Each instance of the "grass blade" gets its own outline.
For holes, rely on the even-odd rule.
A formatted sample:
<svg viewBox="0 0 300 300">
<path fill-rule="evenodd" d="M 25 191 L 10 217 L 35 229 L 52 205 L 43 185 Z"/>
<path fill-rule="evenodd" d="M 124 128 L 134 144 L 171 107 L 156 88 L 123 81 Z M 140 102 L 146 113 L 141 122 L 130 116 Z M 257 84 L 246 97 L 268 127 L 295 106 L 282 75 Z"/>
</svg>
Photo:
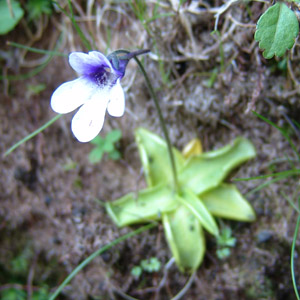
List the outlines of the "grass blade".
<svg viewBox="0 0 300 300">
<path fill-rule="evenodd" d="M 63 289 L 75 276 L 80 271 L 87 265 L 95 258 L 107 250 L 111 248 L 121 242 L 138 234 L 153 228 L 156 226 L 156 223 L 150 223 L 150 224 L 143 226 L 136 230 L 122 236 L 113 241 L 107 245 L 99 249 L 93 253 L 75 268 L 67 277 L 52 295 L 49 299 L 50 300 L 54 300 L 60 293 Z"/>
<path fill-rule="evenodd" d="M 40 49 L 32 47 L 31 47 L 17 43 L 8 41 L 7 44 L 8 46 L 12 46 L 18 48 L 27 50 L 34 53 L 45 54 L 47 54 L 53 56 L 59 56 L 68 57 L 68 55 L 57 51 L 53 51 L 49 50 Z"/>
<path fill-rule="evenodd" d="M 39 133 L 46 129 L 48 127 L 53 123 L 59 119 L 59 118 L 63 115 L 59 114 L 57 115 L 42 126 L 15 144 L 6 151 L 3 156 L 5 157 L 21 145 L 29 140 L 35 136 Z"/>
<path fill-rule="evenodd" d="M 281 132 L 281 133 L 286 139 L 290 145 L 292 149 L 296 155 L 298 159 L 299 163 L 300 161 L 300 156 L 295 145 L 294 144 L 291 140 L 287 133 L 281 128 L 271 121 L 265 117 L 254 111 L 252 111 L 255 116 L 256 116 L 267 123 L 275 128 Z"/>
<path fill-rule="evenodd" d="M 252 177 L 244 178 L 236 178 L 232 180 L 234 181 L 248 181 L 252 180 L 263 179 L 271 177 L 278 177 L 282 176 L 284 178 L 286 177 L 300 174 L 300 169 L 292 169 L 294 170 L 289 170 L 275 173 L 263 175 L 256 176 Z"/>
<path fill-rule="evenodd" d="M 271 184 L 286 178 L 290 176 L 291 175 L 287 175 L 283 176 L 279 176 L 268 181 L 269 182 L 264 182 L 264 183 L 258 186 L 252 190 L 248 192 L 245 196 L 247 197 L 252 194 L 253 194 L 258 191 Z"/>
<path fill-rule="evenodd" d="M 294 233 L 294 235 L 291 250 L 291 274 L 293 286 L 295 293 L 296 296 L 298 300 L 300 300 L 300 299 L 297 287 L 295 275 L 294 268 L 294 261 L 295 247 L 298 234 L 300 222 L 300 215 L 298 215 L 298 216 Z M 298 200 L 298 205 L 300 208 L 300 197 Z"/>
<path fill-rule="evenodd" d="M 78 34 L 84 45 L 89 51 L 92 50 L 91 44 L 85 36 L 81 29 L 78 25 L 75 19 L 72 6 L 72 2 L 69 0 L 68 1 L 69 8 L 70 10 L 70 14 L 60 5 L 58 1 L 53 1 L 58 7 L 71 21 L 74 27 Z"/>
</svg>

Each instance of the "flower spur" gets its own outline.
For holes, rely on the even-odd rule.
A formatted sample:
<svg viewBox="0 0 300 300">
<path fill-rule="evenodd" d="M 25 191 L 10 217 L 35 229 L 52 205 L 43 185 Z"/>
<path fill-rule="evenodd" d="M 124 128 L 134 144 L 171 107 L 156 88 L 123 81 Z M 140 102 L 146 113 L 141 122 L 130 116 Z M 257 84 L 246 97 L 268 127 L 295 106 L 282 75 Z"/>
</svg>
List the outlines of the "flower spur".
<svg viewBox="0 0 300 300">
<path fill-rule="evenodd" d="M 117 54 L 124 51 L 118 51 L 114 52 L 107 57 L 97 51 L 91 51 L 87 53 L 78 52 L 74 52 L 69 55 L 69 63 L 74 70 L 81 75 L 79 78 L 64 83 L 57 88 L 52 95 L 51 100 L 51 106 L 54 111 L 61 114 L 65 114 L 79 108 L 72 120 L 71 129 L 75 137 L 81 142 L 88 142 L 95 138 L 102 129 L 104 122 L 106 109 L 112 117 L 120 117 L 124 114 L 125 106 L 125 96 L 120 81 L 125 74 L 126 67 L 130 59 L 134 56 L 148 52 L 148 50 L 139 50 L 118 58 Z"/>
</svg>

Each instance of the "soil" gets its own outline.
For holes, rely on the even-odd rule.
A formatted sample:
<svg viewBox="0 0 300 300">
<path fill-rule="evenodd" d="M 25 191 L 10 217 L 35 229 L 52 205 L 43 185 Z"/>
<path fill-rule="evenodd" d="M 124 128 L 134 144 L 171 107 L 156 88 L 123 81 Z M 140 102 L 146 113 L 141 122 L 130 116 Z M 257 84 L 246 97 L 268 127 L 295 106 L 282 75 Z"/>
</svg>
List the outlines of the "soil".
<svg viewBox="0 0 300 300">
<path fill-rule="evenodd" d="M 215 22 L 213 8 L 221 7 L 221 1 L 199 1 L 203 13 L 196 14 L 187 10 L 195 1 L 188 1 L 178 13 L 171 5 L 180 1 L 146 1 L 146 15 L 172 13 L 172 16 L 162 16 L 142 25 L 134 12 L 138 1 L 131 5 L 122 1 L 91 2 L 92 9 L 83 1 L 73 1 L 76 20 L 84 34 L 102 52 L 123 48 L 129 49 L 148 48 L 152 51 L 142 59 L 157 92 L 173 145 L 180 149 L 194 137 L 201 139 L 205 151 L 219 148 L 238 136 L 248 137 L 256 147 L 257 157 L 245 164 L 228 179 L 262 175 L 294 168 L 297 163 L 297 158 L 285 137 L 276 129 L 254 115 L 253 110 L 285 129 L 289 137 L 299 150 L 299 130 L 289 125 L 292 120 L 298 121 L 300 109 L 298 81 L 300 76 L 297 66 L 300 56 L 298 44 L 281 59 L 265 60 L 253 37 L 256 21 L 269 5 L 260 2 L 234 3 L 221 15 L 218 24 L 219 36 L 211 35 Z M 11 285 L 24 290 L 29 294 L 44 285 L 52 292 L 79 263 L 99 248 L 140 226 L 117 228 L 107 214 L 102 204 L 145 186 L 133 131 L 142 126 L 162 136 L 162 132 L 154 105 L 135 63 L 131 61 L 122 82 L 126 95 L 126 112 L 123 118 L 112 118 L 107 115 L 101 137 L 113 129 L 122 129 L 122 138 L 117 147 L 121 154 L 121 160 L 114 161 L 105 156 L 99 164 L 91 164 L 87 157 L 94 145 L 80 143 L 74 138 L 70 129 L 71 114 L 66 115 L 8 155 L 1 158 L 0 181 L 0 292 Z M 214 300 L 239 299 L 295 299 L 290 272 L 290 255 L 297 214 L 285 198 L 298 199 L 298 178 L 288 177 L 254 191 L 261 183 L 267 183 L 269 179 L 242 181 L 235 183 L 257 212 L 257 220 L 251 224 L 223 220 L 223 224 L 230 226 L 237 241 L 228 258 L 223 260 L 217 259 L 215 239 L 207 233 L 207 249 L 204 261 L 182 299 Z M 55 116 L 49 105 L 50 94 L 62 83 L 76 77 L 66 57 L 54 56 L 44 69 L 35 76 L 23 79 L 14 77 L 33 71 L 46 56 L 10 46 L 5 43 L 11 41 L 42 49 L 58 51 L 67 55 L 72 51 L 88 51 L 68 18 L 56 7 L 51 16 L 44 16 L 34 23 L 22 22 L 10 33 L 0 40 L 6 59 L 1 60 L 2 80 L 0 111 L 1 153 Z M 174 263 L 168 270 L 166 280 L 159 286 L 164 276 L 164 267 L 172 257 L 164 237 L 163 227 L 160 225 L 116 245 L 95 259 L 73 279 L 57 299 L 130 299 L 125 294 L 138 299 L 171 299 L 183 288 L 190 276 L 179 271 Z M 155 256 L 163 265 L 159 272 L 144 273 L 136 280 L 131 274 L 131 269 L 142 261 Z M 299 261 L 296 250 L 295 263 L 295 276 L 299 278 Z M 35 94 L 31 88 L 44 83 L 45 88 Z M 23 269 L 14 264 L 19 259 L 26 263 Z M 286 62 L 286 68 L 279 67 Z"/>
</svg>

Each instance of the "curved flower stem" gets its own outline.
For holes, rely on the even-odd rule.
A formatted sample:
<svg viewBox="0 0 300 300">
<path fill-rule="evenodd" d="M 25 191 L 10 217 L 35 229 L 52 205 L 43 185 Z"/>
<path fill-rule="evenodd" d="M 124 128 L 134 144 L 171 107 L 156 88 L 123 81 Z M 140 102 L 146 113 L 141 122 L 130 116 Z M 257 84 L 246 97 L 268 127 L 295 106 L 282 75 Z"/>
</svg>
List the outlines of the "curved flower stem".
<svg viewBox="0 0 300 300">
<path fill-rule="evenodd" d="M 154 101 L 156 109 L 157 110 L 162 129 L 167 143 L 168 152 L 169 154 L 172 171 L 173 177 L 174 186 L 174 190 L 178 192 L 179 188 L 177 176 L 177 172 L 175 162 L 174 155 L 172 149 L 172 147 L 169 136 L 164 119 L 162 113 L 159 103 L 158 99 L 155 93 L 149 78 L 142 64 L 139 59 L 135 56 L 132 58 L 134 58 L 140 69 L 145 79 L 147 86 L 152 97 Z"/>
<path fill-rule="evenodd" d="M 120 49 L 115 51 L 109 55 L 107 56 L 109 57 L 114 55 L 118 55 L 123 53 L 127 55 L 123 56 L 120 56 L 117 58 L 122 59 L 129 61 L 131 58 L 135 58 L 134 59 L 138 65 L 145 79 L 147 86 L 152 97 L 154 101 L 156 109 L 157 110 L 160 122 L 167 144 L 168 151 L 170 159 L 171 166 L 173 177 L 174 190 L 177 192 L 179 191 L 179 186 L 177 177 L 177 173 L 174 156 L 172 149 L 172 147 L 169 136 L 164 119 L 162 113 L 159 103 L 158 99 L 155 93 L 152 85 L 146 71 L 137 56 L 138 55 L 144 54 L 150 51 L 151 50 L 139 50 L 132 52 L 131 52 L 127 50 Z"/>
</svg>

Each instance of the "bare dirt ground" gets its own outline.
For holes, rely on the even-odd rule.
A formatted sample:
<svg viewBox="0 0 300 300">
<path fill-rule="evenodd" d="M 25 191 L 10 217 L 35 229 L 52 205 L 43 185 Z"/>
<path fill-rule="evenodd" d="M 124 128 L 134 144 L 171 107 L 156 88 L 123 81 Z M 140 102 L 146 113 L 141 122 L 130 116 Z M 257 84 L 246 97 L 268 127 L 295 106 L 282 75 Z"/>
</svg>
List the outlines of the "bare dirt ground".
<svg viewBox="0 0 300 300">
<path fill-rule="evenodd" d="M 143 26 L 134 12 L 134 6 L 122 1 L 88 1 L 92 8 L 84 1 L 74 1 L 74 12 L 78 23 L 88 38 L 94 36 L 95 49 L 103 52 L 123 48 L 129 49 L 150 48 L 152 53 L 144 57 L 144 64 L 157 91 L 173 145 L 181 149 L 192 137 L 200 138 L 206 151 L 220 147 L 238 136 L 245 136 L 255 144 L 257 157 L 240 168 L 233 176 L 237 178 L 262 175 L 289 169 L 296 164 L 295 156 L 285 138 L 275 129 L 252 114 L 252 109 L 288 130 L 291 138 L 299 147 L 299 137 L 289 126 L 289 120 L 299 120 L 299 48 L 297 44 L 284 58 L 287 63 L 287 68 L 280 69 L 280 59 L 264 60 L 253 37 L 256 21 L 268 5 L 257 2 L 234 2 L 220 17 L 218 25 L 220 37 L 211 34 L 215 25 L 214 10 L 223 4 L 219 1 L 198 2 L 203 11 L 197 14 L 183 10 L 179 13 L 172 8 L 172 0 L 155 5 L 155 1 L 147 1 L 145 11 L 150 18 L 157 9 L 159 14 L 172 13 L 172 15 L 160 17 Z M 162 135 L 155 109 L 144 82 L 134 62 L 130 62 L 122 83 L 126 93 L 126 112 L 124 117 L 115 120 L 107 115 L 102 135 L 115 128 L 123 130 L 119 147 L 122 157 L 120 161 L 105 159 L 93 166 L 87 159 L 93 145 L 77 143 L 70 130 L 71 114 L 65 116 L 37 136 L 21 146 L 8 156 L 1 158 L 0 181 L 0 289 L 11 283 L 16 278 L 20 288 L 31 292 L 43 284 L 53 291 L 74 268 L 91 253 L 122 235 L 138 227 L 117 228 L 98 201 L 110 201 L 144 186 L 139 158 L 134 139 L 134 129 L 142 126 Z M 217 259 L 215 240 L 207 234 L 207 252 L 203 263 L 197 272 L 194 282 L 182 299 L 214 300 L 237 299 L 295 299 L 290 273 L 290 251 L 297 214 L 284 198 L 283 193 L 292 198 L 299 190 L 297 177 L 276 182 L 246 197 L 256 210 L 257 219 L 254 223 L 224 222 L 232 227 L 237 243 L 228 259 L 222 260 Z M 136 281 L 129 271 L 143 259 L 157 257 L 164 267 L 171 257 L 161 225 L 117 245 L 94 260 L 66 287 L 59 299 L 123 299 L 120 291 L 138 299 L 172 299 L 184 286 L 190 275 L 180 273 L 174 263 L 162 287 L 158 287 L 164 273 L 163 268 L 158 272 L 143 275 Z M 1 136 L 0 150 L 2 154 L 12 145 L 55 116 L 48 103 L 54 89 L 63 82 L 76 77 L 66 58 L 55 56 L 38 75 L 22 80 L 4 79 L 1 84 L 0 132 Z M 5 45 L 6 41 L 12 41 L 50 51 L 56 45 L 56 50 L 66 54 L 72 51 L 86 51 L 68 17 L 58 11 L 40 21 L 41 32 L 33 25 L 26 29 L 21 22 L 10 35 L 1 37 L 2 50 L 11 56 L 1 62 L 3 76 L 26 74 L 39 65 L 44 56 Z M 11 261 L 27 253 L 28 265 L 23 273 L 14 272 Z M 256 180 L 236 183 L 244 194 L 251 191 L 263 181 Z M 45 84 L 46 88 L 37 94 L 29 94 L 29 86 Z M 296 278 L 300 265 L 296 255 Z M 214 71 L 217 77 L 210 83 Z"/>
</svg>

